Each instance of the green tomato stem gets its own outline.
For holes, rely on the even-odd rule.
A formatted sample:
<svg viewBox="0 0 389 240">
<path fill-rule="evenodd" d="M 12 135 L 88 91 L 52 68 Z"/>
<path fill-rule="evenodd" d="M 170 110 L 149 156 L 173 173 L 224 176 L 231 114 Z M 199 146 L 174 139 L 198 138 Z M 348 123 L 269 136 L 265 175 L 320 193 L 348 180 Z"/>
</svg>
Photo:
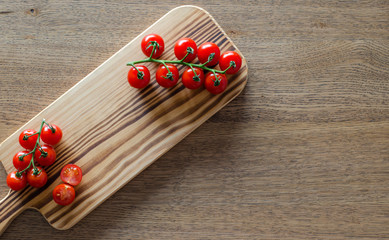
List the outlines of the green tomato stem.
<svg viewBox="0 0 389 240">
<path fill-rule="evenodd" d="M 125 65 L 130 66 L 132 66 L 136 64 L 148 62 L 154 62 L 162 64 L 166 63 L 173 64 L 177 64 L 184 65 L 190 67 L 195 67 L 203 69 L 203 70 L 215 72 L 222 74 L 226 74 L 225 73 L 229 68 L 223 71 L 210 68 L 207 67 L 202 64 L 198 64 L 183 62 L 180 61 L 182 60 L 177 61 L 169 60 L 165 60 L 150 58 L 145 59 L 131 62 L 129 62 Z"/>
<path fill-rule="evenodd" d="M 194 66 L 189 65 L 189 66 L 192 70 L 195 76 L 194 75 L 193 80 L 197 82 L 201 80 L 200 79 L 193 67 Z"/>
<path fill-rule="evenodd" d="M 215 77 L 214 84 L 214 86 L 216 86 L 220 85 L 220 81 L 221 82 L 219 78 L 217 76 L 215 71 L 214 70 L 212 71 Z"/>
<path fill-rule="evenodd" d="M 150 44 L 148 47 L 154 46 L 151 54 L 150 57 L 145 59 L 131 62 L 127 62 L 127 66 L 133 66 L 138 72 L 139 74 L 139 70 L 135 67 L 135 64 L 143 63 L 148 62 L 153 62 L 161 64 L 163 64 L 169 72 L 165 78 L 169 78 L 172 80 L 171 76 L 171 72 L 167 66 L 166 63 L 173 64 L 178 64 L 190 67 L 196 76 L 194 78 L 198 79 L 198 76 L 193 67 L 201 68 L 201 69 L 212 72 L 215 76 L 215 80 L 214 82 L 215 86 L 219 85 L 220 84 L 220 80 L 215 73 L 225 74 L 227 70 L 234 66 L 235 62 L 231 61 L 229 67 L 223 71 L 210 68 L 206 67 L 205 65 L 211 61 L 214 57 L 214 53 L 213 53 L 208 57 L 208 61 L 202 64 L 197 64 L 184 62 L 185 58 L 191 53 L 194 51 L 190 51 L 188 50 L 186 54 L 182 59 L 177 61 L 156 59 L 152 58 L 157 47 L 158 47 L 158 43 L 156 42 L 150 42 Z"/>
<path fill-rule="evenodd" d="M 41 171 L 38 171 L 35 165 L 34 160 L 35 153 L 37 149 L 38 146 L 41 147 L 39 141 L 43 126 L 46 124 L 47 125 L 50 127 L 50 124 L 45 121 L 45 119 L 42 120 L 42 121 L 38 132 L 33 135 L 38 134 L 38 137 L 34 147 L 28 154 L 24 154 L 27 155 L 32 154 L 32 158 L 28 166 L 24 169 L 20 171 L 17 172 L 20 174 L 21 174 L 26 171 L 32 166 L 34 170 L 34 175 L 38 175 Z M 24 155 L 23 156 L 24 158 Z"/>
<path fill-rule="evenodd" d="M 189 52 L 187 52 L 185 56 L 179 61 L 182 62 L 186 59 L 185 58 L 191 53 Z"/>
<path fill-rule="evenodd" d="M 45 124 L 51 129 L 52 133 L 56 133 L 54 132 L 56 131 L 54 127 L 53 127 L 43 119 L 44 124 Z"/>
</svg>

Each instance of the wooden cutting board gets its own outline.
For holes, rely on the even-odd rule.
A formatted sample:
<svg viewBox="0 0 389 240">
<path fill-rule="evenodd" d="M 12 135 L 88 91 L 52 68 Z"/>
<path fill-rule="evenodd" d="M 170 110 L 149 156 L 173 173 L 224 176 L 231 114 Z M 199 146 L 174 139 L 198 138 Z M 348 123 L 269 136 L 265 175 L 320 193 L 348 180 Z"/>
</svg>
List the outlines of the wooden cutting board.
<svg viewBox="0 0 389 240">
<path fill-rule="evenodd" d="M 12 158 L 16 152 L 22 150 L 18 143 L 18 137 L 21 131 L 28 128 L 38 129 L 43 117 L 49 122 L 61 126 L 64 135 L 61 143 L 56 146 L 57 160 L 52 166 L 46 167 L 49 179 L 45 187 L 38 189 L 28 187 L 18 192 L 12 191 L 0 205 L 0 232 L 1 234 L 14 218 L 27 208 L 37 209 L 54 228 L 61 229 L 68 229 L 79 221 L 133 178 L 237 96 L 243 89 L 247 80 L 247 66 L 244 57 L 241 70 L 236 75 L 228 75 L 229 85 L 224 93 L 214 96 L 203 89 L 193 90 L 185 89 L 181 82 L 171 89 L 165 89 L 157 85 L 154 77 L 157 66 L 155 63 L 146 63 L 152 74 L 151 84 L 141 91 L 130 87 L 126 78 L 128 70 L 127 62 L 146 58 L 140 48 L 141 38 L 150 33 L 156 33 L 164 37 L 166 50 L 160 59 L 175 59 L 173 48 L 175 42 L 182 37 L 193 38 L 198 45 L 208 41 L 215 42 L 223 52 L 230 50 L 239 51 L 212 17 L 203 9 L 192 6 L 182 6 L 172 10 L 160 19 L 101 65 L 4 141 L 0 146 L 0 159 L 7 173 L 13 171 Z M 59 173 L 62 167 L 69 163 L 74 163 L 81 167 L 84 175 L 81 184 L 76 187 L 76 199 L 72 204 L 64 207 L 56 204 L 52 199 L 52 191 L 60 182 Z M 184 67 L 178 65 L 181 75 Z"/>
</svg>

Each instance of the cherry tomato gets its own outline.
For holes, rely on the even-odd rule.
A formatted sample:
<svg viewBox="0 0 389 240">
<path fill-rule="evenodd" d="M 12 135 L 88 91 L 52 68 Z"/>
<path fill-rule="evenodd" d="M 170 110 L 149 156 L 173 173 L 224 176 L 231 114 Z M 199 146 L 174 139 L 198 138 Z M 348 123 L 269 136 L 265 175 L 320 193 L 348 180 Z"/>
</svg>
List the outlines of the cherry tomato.
<svg viewBox="0 0 389 240">
<path fill-rule="evenodd" d="M 38 188 L 43 187 L 46 183 L 48 178 L 46 173 L 45 170 L 38 166 L 36 168 L 39 173 L 38 174 L 34 174 L 35 172 L 34 168 L 32 168 L 28 171 L 27 176 L 27 180 L 29 184 L 33 187 Z"/>
<path fill-rule="evenodd" d="M 146 67 L 142 65 L 136 65 L 136 68 L 135 68 L 131 66 L 130 70 L 129 70 L 127 78 L 129 83 L 132 87 L 140 89 L 145 87 L 149 84 L 150 80 L 150 73 L 147 67 Z M 140 72 L 140 73 L 136 70 L 138 69 Z"/>
<path fill-rule="evenodd" d="M 242 63 L 242 60 L 239 54 L 233 51 L 227 51 L 221 55 L 219 62 L 219 65 L 222 71 L 223 71 L 226 69 L 230 66 L 231 62 L 233 62 L 233 66 L 226 71 L 227 74 L 233 74 L 239 71 L 240 68 Z"/>
<path fill-rule="evenodd" d="M 32 154 L 27 154 L 30 152 L 28 151 L 20 151 L 16 153 L 13 158 L 13 163 L 14 167 L 20 171 L 23 170 L 28 167 L 32 158 Z"/>
<path fill-rule="evenodd" d="M 153 48 L 153 43 L 157 43 L 158 44 L 152 57 L 155 58 L 157 58 L 161 56 L 164 50 L 164 41 L 161 36 L 160 36 L 156 34 L 148 34 L 150 35 L 146 35 L 142 40 L 141 44 L 141 48 L 144 54 L 148 57 L 152 54 Z"/>
<path fill-rule="evenodd" d="M 193 68 L 198 76 L 196 77 L 193 71 L 189 66 L 183 73 L 182 76 L 182 82 L 185 87 L 189 89 L 196 89 L 200 87 L 204 84 L 204 73 L 202 69 L 201 68 L 193 67 Z"/>
<path fill-rule="evenodd" d="M 24 173 L 19 176 L 17 176 L 17 171 L 14 171 L 9 174 L 8 173 L 7 179 L 6 181 L 8 186 L 13 190 L 18 191 L 22 189 L 26 186 L 27 182 L 27 181 L 26 177 Z"/>
<path fill-rule="evenodd" d="M 217 64 L 219 60 L 220 56 L 220 51 L 219 47 L 215 44 L 210 42 L 206 42 L 206 43 L 201 44 L 198 49 L 198 58 L 200 62 L 200 63 L 204 64 L 203 63 L 207 62 L 211 54 L 213 54 L 214 55 L 212 60 L 205 65 L 206 66 L 213 66 Z"/>
<path fill-rule="evenodd" d="M 188 48 L 190 48 L 192 52 L 193 53 L 189 53 L 184 60 L 184 62 L 189 62 L 193 61 L 196 57 L 197 53 L 197 46 L 193 39 L 187 38 L 182 38 L 177 41 L 174 47 L 174 52 L 176 56 L 179 60 L 183 59 L 188 52 Z"/>
<path fill-rule="evenodd" d="M 38 139 L 38 135 L 36 130 L 31 129 L 27 129 L 22 132 L 19 137 L 19 142 L 22 147 L 26 149 L 31 150 L 35 147 L 36 142 Z M 36 135 L 33 135 L 34 134 Z M 32 135 L 34 136 L 31 136 Z"/>
<path fill-rule="evenodd" d="M 75 191 L 73 187 L 73 186 L 66 184 L 58 184 L 54 189 L 52 194 L 53 198 L 53 199 L 57 204 L 65 206 L 70 204 L 74 201 L 75 197 Z"/>
<path fill-rule="evenodd" d="M 56 153 L 53 147 L 52 147 L 48 145 L 44 145 L 40 148 L 36 149 L 35 154 L 35 159 L 40 165 L 44 166 L 48 166 L 54 163 L 56 159 Z"/>
<path fill-rule="evenodd" d="M 81 182 L 82 178 L 82 173 L 81 168 L 74 164 L 69 164 L 65 166 L 64 166 L 61 172 L 61 180 L 66 183 L 71 185 L 74 186 L 78 185 Z"/>
<path fill-rule="evenodd" d="M 60 142 L 60 141 L 62 137 L 62 131 L 57 125 L 51 124 L 49 125 L 51 126 L 46 125 L 42 128 L 41 135 L 41 140 L 46 143 L 51 145 L 55 145 Z"/>
<path fill-rule="evenodd" d="M 162 63 L 158 68 L 156 72 L 156 79 L 159 85 L 165 88 L 169 88 L 175 86 L 178 81 L 179 77 L 179 72 L 176 66 L 171 64 L 166 64 L 169 70 L 170 70 L 170 74 L 169 74 L 167 69 Z"/>
<path fill-rule="evenodd" d="M 213 72 L 209 72 L 206 74 L 205 81 L 205 86 L 207 90 L 211 93 L 215 95 L 220 93 L 224 91 L 226 88 L 228 83 L 227 78 L 225 74 L 216 73 L 216 75 L 218 79 L 218 82 L 216 79 L 215 74 L 211 73 Z"/>
</svg>

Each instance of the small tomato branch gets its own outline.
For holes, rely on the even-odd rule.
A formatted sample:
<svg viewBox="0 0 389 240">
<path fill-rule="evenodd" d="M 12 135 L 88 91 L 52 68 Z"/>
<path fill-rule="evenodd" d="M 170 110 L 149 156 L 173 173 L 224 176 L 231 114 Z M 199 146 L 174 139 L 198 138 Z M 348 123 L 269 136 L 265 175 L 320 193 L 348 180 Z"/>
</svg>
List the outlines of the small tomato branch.
<svg viewBox="0 0 389 240">
<path fill-rule="evenodd" d="M 146 58 L 146 59 L 130 62 L 127 63 L 127 66 L 131 66 L 135 68 L 138 72 L 138 79 L 142 79 L 143 73 L 137 69 L 138 68 L 134 65 L 136 64 L 148 62 L 153 62 L 157 63 L 162 64 L 167 68 L 168 73 L 166 78 L 171 78 L 168 76 L 171 76 L 171 72 L 167 66 L 166 64 L 178 64 L 187 66 L 191 68 L 195 75 L 194 80 L 198 79 L 199 82 L 199 78 L 193 67 L 195 67 L 208 71 L 212 72 L 215 76 L 215 82 L 214 80 L 215 86 L 216 86 L 220 84 L 220 80 L 217 76 L 216 73 L 225 74 L 228 69 L 235 66 L 235 62 L 231 61 L 229 67 L 224 70 L 224 71 L 212 69 L 205 66 L 208 63 L 214 58 L 215 54 L 213 53 L 208 57 L 208 61 L 202 64 L 196 64 L 192 63 L 184 62 L 185 58 L 191 53 L 193 53 L 193 49 L 189 47 L 188 46 L 187 53 L 181 60 L 172 61 L 174 60 L 164 60 L 152 58 L 156 50 L 159 46 L 157 42 L 153 41 L 151 41 L 148 47 L 154 46 L 149 58 Z"/>
<path fill-rule="evenodd" d="M 39 142 L 42 129 L 45 124 L 50 128 L 53 133 L 55 132 L 55 129 L 48 123 L 43 119 L 40 126 L 39 131 L 31 135 L 25 135 L 24 134 L 23 139 L 27 140 L 30 137 L 34 135 L 38 135 L 38 137 L 34 147 L 30 152 L 19 157 L 19 160 L 21 160 L 26 156 L 31 154 L 31 160 L 28 166 L 24 169 L 16 173 L 16 176 L 19 177 L 23 174 L 22 173 L 26 171 L 32 166 L 34 170 L 33 169 L 33 174 L 36 175 L 38 175 L 42 170 L 39 171 L 35 165 L 34 160 L 36 150 L 42 151 L 41 152 L 42 156 L 47 156 L 47 152 L 46 152 L 42 149 L 40 144 Z"/>
</svg>

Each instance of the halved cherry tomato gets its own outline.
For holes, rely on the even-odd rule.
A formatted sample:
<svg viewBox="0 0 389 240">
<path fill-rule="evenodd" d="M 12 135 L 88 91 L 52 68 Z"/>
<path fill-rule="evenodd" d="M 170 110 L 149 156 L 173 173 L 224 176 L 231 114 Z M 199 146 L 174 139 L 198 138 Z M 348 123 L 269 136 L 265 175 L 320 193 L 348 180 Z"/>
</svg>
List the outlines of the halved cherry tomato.
<svg viewBox="0 0 389 240">
<path fill-rule="evenodd" d="M 172 64 L 166 64 L 166 65 L 170 71 L 170 76 L 166 67 L 162 64 L 158 67 L 158 68 L 156 72 L 156 79 L 159 85 L 165 88 L 169 88 L 175 86 L 178 81 L 179 77 L 179 72 L 176 66 Z"/>
<path fill-rule="evenodd" d="M 177 58 L 180 60 L 184 58 L 185 56 L 187 57 L 182 61 L 186 62 L 190 62 L 192 61 L 196 58 L 197 52 L 197 46 L 193 39 L 187 38 L 182 38 L 177 41 L 174 47 L 174 52 Z M 193 53 L 190 53 L 186 56 L 187 53 L 188 53 L 188 48 Z"/>
<path fill-rule="evenodd" d="M 44 166 L 48 166 L 54 163 L 56 159 L 56 153 L 53 147 L 52 147 L 48 145 L 44 145 L 40 148 L 36 149 L 35 154 L 35 159 L 40 165 Z"/>
<path fill-rule="evenodd" d="M 13 158 L 13 163 L 14 167 L 20 171 L 25 169 L 29 165 L 32 158 L 32 154 L 27 154 L 30 152 L 28 151 L 20 151 L 16 153 Z"/>
<path fill-rule="evenodd" d="M 202 69 L 201 68 L 193 67 L 193 68 L 197 75 L 197 78 L 195 75 L 193 71 L 189 66 L 184 72 L 182 75 L 182 82 L 185 87 L 189 89 L 196 89 L 202 86 L 204 82 L 204 73 Z"/>
<path fill-rule="evenodd" d="M 226 51 L 228 52 L 224 52 L 221 56 L 219 62 L 220 69 L 223 71 L 229 67 L 231 63 L 232 64 L 233 64 L 231 68 L 230 68 L 225 72 L 228 74 L 233 74 L 239 71 L 240 68 L 242 63 L 242 60 L 239 54 L 233 51 Z"/>
<path fill-rule="evenodd" d="M 141 48 L 144 54 L 148 57 L 150 57 L 151 53 L 152 53 L 153 49 L 152 43 L 156 43 L 157 45 L 155 49 L 155 51 L 152 57 L 155 58 L 157 58 L 161 56 L 164 50 L 164 42 L 161 36 L 160 36 L 156 34 L 148 34 L 150 35 L 146 35 L 142 40 L 141 44 Z"/>
<path fill-rule="evenodd" d="M 54 189 L 52 194 L 53 198 L 53 199 L 57 204 L 65 206 L 70 204 L 74 201 L 75 197 L 75 191 L 73 187 L 73 186 L 66 184 L 58 184 Z"/>
<path fill-rule="evenodd" d="M 211 55 L 213 55 L 213 59 L 204 66 L 214 66 L 218 63 L 220 56 L 220 50 L 218 46 L 215 43 L 207 42 L 200 45 L 197 52 L 198 52 L 198 58 L 200 62 L 200 63 L 204 64 L 203 63 L 207 62 Z"/>
<path fill-rule="evenodd" d="M 55 145 L 60 142 L 60 141 L 62 137 L 62 131 L 57 125 L 51 124 L 49 125 L 51 126 L 45 125 L 42 129 L 41 136 L 41 140 L 46 143 L 50 145 Z"/>
<path fill-rule="evenodd" d="M 128 73 L 127 79 L 129 83 L 132 87 L 140 89 L 145 87 L 149 84 L 150 80 L 150 73 L 147 67 L 146 67 L 142 65 L 136 65 L 136 68 L 135 68 L 131 66 L 131 67 Z M 139 73 L 137 70 L 137 69 L 140 71 Z"/>
<path fill-rule="evenodd" d="M 28 130 L 24 130 L 19 136 L 19 142 L 22 147 L 26 149 L 31 150 L 35 147 L 36 142 L 38 139 L 38 135 L 36 130 L 30 129 L 26 129 Z"/>
<path fill-rule="evenodd" d="M 78 185 L 81 182 L 82 178 L 82 173 L 81 168 L 74 164 L 69 164 L 65 166 L 64 166 L 61 172 L 61 179 L 62 181 L 71 185 L 74 186 Z"/>
<path fill-rule="evenodd" d="M 26 176 L 24 173 L 19 176 L 17 176 L 17 171 L 14 171 L 9 174 L 8 173 L 7 179 L 6 181 L 8 186 L 13 190 L 18 191 L 22 189 L 26 186 L 27 182 Z"/>
<path fill-rule="evenodd" d="M 36 168 L 37 172 L 35 172 L 34 168 L 31 168 L 27 173 L 27 180 L 29 184 L 33 187 L 38 188 L 43 187 L 46 183 L 48 178 L 47 175 L 46 171 L 42 168 L 38 166 Z"/>
<path fill-rule="evenodd" d="M 205 82 L 205 86 L 207 90 L 211 93 L 215 95 L 220 93 L 224 91 L 226 88 L 228 83 L 226 75 L 218 73 L 214 74 L 212 72 L 208 72 L 206 75 Z M 217 81 L 215 75 L 216 75 L 218 79 Z"/>
</svg>

